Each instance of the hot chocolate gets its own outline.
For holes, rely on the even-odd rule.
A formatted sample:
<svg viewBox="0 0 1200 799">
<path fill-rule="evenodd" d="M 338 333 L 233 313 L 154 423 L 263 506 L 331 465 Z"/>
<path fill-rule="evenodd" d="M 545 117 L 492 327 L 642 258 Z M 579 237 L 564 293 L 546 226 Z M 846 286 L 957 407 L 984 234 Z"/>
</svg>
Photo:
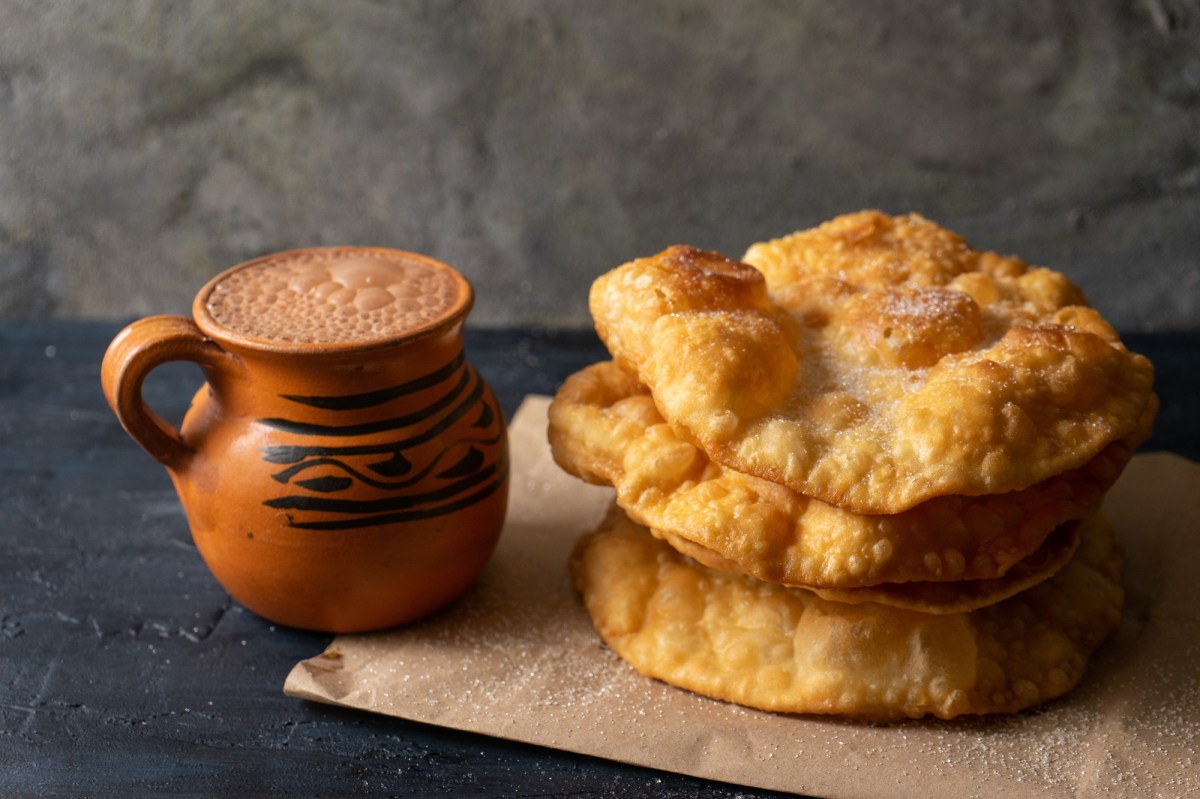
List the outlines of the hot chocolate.
<svg viewBox="0 0 1200 799">
<path fill-rule="evenodd" d="M 330 247 L 268 255 L 235 267 L 213 278 L 195 297 L 192 318 L 162 314 L 138 320 L 117 335 L 106 354 L 100 375 L 106 398 L 129 434 L 168 469 L 183 504 L 197 549 L 222 585 L 241 603 L 276 623 L 330 632 L 359 632 L 404 624 L 442 608 L 472 585 L 490 557 L 504 523 L 508 493 L 508 451 L 504 414 L 493 392 L 465 356 L 463 328 L 474 296 L 467 280 L 448 265 L 419 254 L 366 247 Z M 194 362 L 206 376 L 178 430 L 143 401 L 142 386 L 149 372 L 170 361 Z"/>
<path fill-rule="evenodd" d="M 328 247 L 284 253 L 255 260 L 216 279 L 202 295 L 196 310 L 219 326 L 241 336 L 279 343 L 366 344 L 412 334 L 467 312 L 471 303 L 471 288 L 460 275 L 436 261 L 408 253 L 364 247 Z"/>
</svg>

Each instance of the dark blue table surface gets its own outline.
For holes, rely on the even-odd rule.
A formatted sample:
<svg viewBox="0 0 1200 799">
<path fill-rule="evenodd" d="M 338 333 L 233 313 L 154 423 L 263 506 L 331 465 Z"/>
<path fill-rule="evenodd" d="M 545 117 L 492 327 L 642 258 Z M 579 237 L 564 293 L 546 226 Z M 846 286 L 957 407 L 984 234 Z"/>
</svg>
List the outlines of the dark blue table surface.
<svg viewBox="0 0 1200 799">
<path fill-rule="evenodd" d="M 273 626 L 234 604 L 211 577 L 196 552 L 166 473 L 123 433 L 99 392 L 99 366 L 104 349 L 122 325 L 105 322 L 2 321 L 0 329 L 0 797 L 280 796 L 584 796 L 747 797 L 771 794 L 292 699 L 280 691 L 293 664 L 322 651 L 330 637 Z M 468 356 L 490 382 L 510 416 L 526 393 L 551 394 L 568 373 L 607 356 L 591 331 L 468 330 Z M 1200 333 L 1126 336 L 1127 344 L 1155 361 L 1162 412 L 1146 450 L 1170 450 L 1200 461 Z M 173 363 L 154 372 L 144 388 L 147 401 L 169 419 L 179 420 L 201 379 L 194 367 Z"/>
</svg>

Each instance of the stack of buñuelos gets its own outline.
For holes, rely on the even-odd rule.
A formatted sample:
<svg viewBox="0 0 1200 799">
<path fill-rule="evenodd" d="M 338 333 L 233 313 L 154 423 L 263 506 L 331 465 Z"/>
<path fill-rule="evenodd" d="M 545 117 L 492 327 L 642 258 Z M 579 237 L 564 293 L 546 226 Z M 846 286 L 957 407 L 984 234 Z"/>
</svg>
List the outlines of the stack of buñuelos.
<svg viewBox="0 0 1200 799">
<path fill-rule="evenodd" d="M 551 403 L 549 435 L 555 459 L 568 473 L 615 489 L 615 509 L 604 525 L 578 542 L 572 563 L 573 577 L 601 637 L 639 672 L 704 695 L 766 710 L 883 719 L 1016 711 L 1061 695 L 1078 683 L 1091 652 L 1120 624 L 1122 553 L 1098 506 L 1152 426 L 1157 407 L 1150 362 L 1129 350 L 1073 284 L 1057 272 L 970 247 L 958 236 L 921 217 L 865 211 L 749 248 L 741 262 L 683 245 L 623 265 L 595 280 L 590 297 L 591 316 L 613 360 L 589 366 L 566 380 Z"/>
</svg>

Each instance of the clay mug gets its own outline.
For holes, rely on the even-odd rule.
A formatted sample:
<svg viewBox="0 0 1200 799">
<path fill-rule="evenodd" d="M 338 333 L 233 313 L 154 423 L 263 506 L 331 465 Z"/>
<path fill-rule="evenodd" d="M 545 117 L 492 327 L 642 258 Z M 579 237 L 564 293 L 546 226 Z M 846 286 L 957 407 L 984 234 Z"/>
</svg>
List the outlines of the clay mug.
<svg viewBox="0 0 1200 799">
<path fill-rule="evenodd" d="M 474 300 L 470 283 L 447 264 L 416 254 L 379 248 L 337 247 L 306 249 L 266 256 L 231 268 L 210 281 L 195 298 L 192 318 L 159 315 L 134 322 L 113 339 L 102 364 L 102 384 L 107 399 L 127 433 L 170 472 L 198 549 L 213 574 L 234 599 L 265 618 L 284 625 L 330 632 L 366 631 L 399 625 L 430 614 L 458 597 L 476 580 L 497 544 L 509 497 L 506 419 L 490 389 L 464 357 L 463 324 Z M 169 360 L 198 363 L 206 379 L 177 430 L 144 404 L 141 385 L 150 371 Z"/>
</svg>

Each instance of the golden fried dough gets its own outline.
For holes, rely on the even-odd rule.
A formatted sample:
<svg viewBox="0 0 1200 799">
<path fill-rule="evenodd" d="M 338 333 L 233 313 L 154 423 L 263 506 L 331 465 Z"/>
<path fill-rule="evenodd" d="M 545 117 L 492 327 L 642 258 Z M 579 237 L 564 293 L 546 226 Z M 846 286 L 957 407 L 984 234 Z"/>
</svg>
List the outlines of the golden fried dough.
<svg viewBox="0 0 1200 799">
<path fill-rule="evenodd" d="M 616 361 L 648 387 L 660 412 L 675 430 L 716 462 L 862 514 L 895 514 L 939 496 L 995 494 L 1023 489 L 1088 463 L 1112 442 L 1132 439 L 1152 398 L 1153 369 L 1146 359 L 1127 350 L 1110 327 L 1067 279 L 1055 272 L 968 247 L 959 237 L 916 215 L 894 217 L 862 211 L 748 250 L 745 265 L 683 246 L 628 263 L 594 281 L 589 303 L 598 332 Z"/>
<path fill-rule="evenodd" d="M 1030 588 L 1049 578 L 1064 566 L 1074 553 L 1080 538 L 1080 523 L 1075 521 L 1064 524 L 1051 533 L 1035 552 L 1018 562 L 1001 577 L 943 582 L 886 583 L 867 587 L 826 589 L 807 587 L 816 595 L 827 600 L 853 604 L 870 603 L 934 614 L 961 613 L 992 605 Z M 662 531 L 649 529 L 653 535 L 667 542 L 677 551 L 710 568 L 745 575 L 746 570 L 716 553 L 690 541 Z"/>
<path fill-rule="evenodd" d="M 752 267 L 720 255 L 685 246 L 671 247 L 654 258 L 638 260 L 639 270 L 612 271 L 592 287 L 591 302 L 597 302 L 602 286 L 607 308 L 619 304 L 624 315 L 621 326 L 610 326 L 602 336 L 615 360 L 631 371 L 636 372 L 636 365 L 646 359 L 644 333 L 659 317 L 670 314 L 754 309 L 759 315 L 781 326 L 791 325 L 787 314 L 774 306 L 761 273 Z M 656 291 L 657 284 L 669 282 L 673 289 L 668 293 Z M 623 297 L 638 297 L 638 303 L 622 303 Z"/>
<path fill-rule="evenodd" d="M 644 675 L 711 697 L 769 711 L 839 715 L 882 720 L 931 715 L 942 717 L 1020 710 L 1062 695 L 1079 681 L 1090 653 L 1119 625 L 1123 592 L 1119 583 L 1121 556 L 1110 529 L 1104 522 L 1087 523 L 1077 555 L 1052 578 L 1003 602 L 968 613 L 932 615 L 873 604 L 831 603 L 803 589 L 787 588 L 707 568 L 688 559 L 616 510 L 603 528 L 580 539 L 572 560 L 572 575 L 599 635 L 616 653 Z"/>
<path fill-rule="evenodd" d="M 680 439 L 663 419 L 645 388 L 630 374 L 611 362 L 600 362 L 575 373 L 562 384 L 550 406 L 548 435 L 555 459 L 566 471 L 591 482 L 615 486 L 618 504 L 636 521 L 683 548 L 686 541 L 701 549 L 685 550 L 727 560 L 727 567 L 770 582 L 829 589 L 857 589 L 878 584 L 996 579 L 1034 552 L 1055 527 L 1086 514 L 1113 483 L 1148 430 L 1154 405 L 1132 439 L 1110 444 L 1087 464 L 1019 491 L 978 497 L 942 496 L 892 516 L 858 514 L 796 493 L 786 487 L 715 464 L 697 447 Z M 895 602 L 953 602 L 953 589 L 904 590 L 888 588 Z M 986 587 L 996 597 L 1002 586 L 1019 584 L 1012 581 Z"/>
</svg>

